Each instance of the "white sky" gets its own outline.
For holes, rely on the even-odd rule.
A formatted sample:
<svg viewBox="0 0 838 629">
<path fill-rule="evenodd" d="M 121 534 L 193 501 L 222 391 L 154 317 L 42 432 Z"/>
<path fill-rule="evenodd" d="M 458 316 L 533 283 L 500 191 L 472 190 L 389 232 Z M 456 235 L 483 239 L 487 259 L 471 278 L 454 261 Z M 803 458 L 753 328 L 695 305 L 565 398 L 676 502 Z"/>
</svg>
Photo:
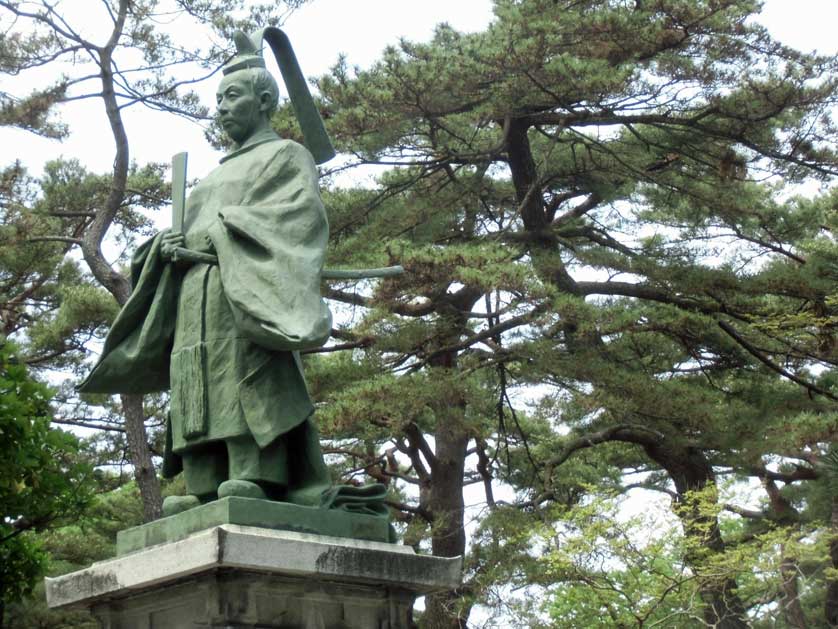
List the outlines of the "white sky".
<svg viewBox="0 0 838 629">
<path fill-rule="evenodd" d="M 461 31 L 481 30 L 492 17 L 490 0 L 424 0 L 417 2 L 386 0 L 313 0 L 310 4 L 291 14 L 283 27 L 291 41 L 303 71 L 308 77 L 324 74 L 336 63 L 339 54 L 345 53 L 351 65 L 369 66 L 387 45 L 397 43 L 399 36 L 418 41 L 429 39 L 436 24 L 444 20 Z M 45 162 L 60 155 L 77 157 L 93 171 L 106 172 L 112 167 L 113 144 L 101 104 L 97 99 L 66 104 L 61 110 L 61 119 L 70 125 L 71 136 L 61 142 L 41 138 L 20 130 L 0 128 L 0 167 L 19 157 L 34 175 L 39 173 Z M 151 161 L 170 161 L 172 154 L 185 150 L 189 151 L 189 178 L 203 176 L 215 166 L 220 155 L 206 144 L 201 126 L 185 119 L 135 106 L 123 111 L 132 158 L 140 164 Z M 33 83 L 29 76 L 0 83 L 0 88 L 22 96 L 49 76 L 40 73 Z M 212 107 L 217 80 L 211 79 L 198 88 L 204 103 Z M 80 4 L 93 0 L 71 0 Z"/>
<path fill-rule="evenodd" d="M 311 77 L 327 72 L 343 52 L 351 65 L 368 66 L 377 59 L 385 46 L 396 43 L 400 36 L 419 41 L 428 39 L 437 23 L 444 21 L 460 31 L 481 30 L 492 18 L 490 0 L 424 0 L 420 2 L 403 0 L 313 0 L 310 4 L 291 14 L 284 26 L 292 42 L 304 73 Z M 0 128 L 0 167 L 19 157 L 34 175 L 39 173 L 45 161 L 61 155 L 77 157 L 94 172 L 105 172 L 110 169 L 113 157 L 113 145 L 98 99 L 67 104 L 61 111 L 61 118 L 70 125 L 72 135 L 61 143 L 40 138 L 19 130 Z M 190 178 L 203 176 L 216 165 L 219 155 L 207 146 L 198 124 L 170 115 L 154 112 L 135 106 L 125 111 L 125 120 L 133 159 L 141 164 L 150 161 L 168 161 L 174 153 L 186 150 L 190 153 Z M 831 53 L 838 51 L 838 38 L 834 33 L 838 15 L 838 0 L 767 0 L 760 21 L 781 41 L 800 49 Z M 1 83 L 0 88 L 22 95 L 37 84 L 24 85 L 25 77 Z M 200 88 L 204 103 L 212 104 L 216 81 L 211 80 Z M 71 0 L 79 5 L 93 0 Z"/>
</svg>

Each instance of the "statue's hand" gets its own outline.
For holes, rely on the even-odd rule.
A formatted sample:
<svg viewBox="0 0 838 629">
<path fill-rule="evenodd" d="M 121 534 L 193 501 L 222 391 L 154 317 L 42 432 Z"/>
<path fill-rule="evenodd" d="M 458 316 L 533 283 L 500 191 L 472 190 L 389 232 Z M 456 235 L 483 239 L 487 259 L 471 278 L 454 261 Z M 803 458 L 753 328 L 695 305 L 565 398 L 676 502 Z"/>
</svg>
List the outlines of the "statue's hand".
<svg viewBox="0 0 838 629">
<path fill-rule="evenodd" d="M 185 238 L 182 232 L 170 232 L 163 234 L 161 241 L 161 257 L 167 261 L 172 259 L 175 249 L 185 247 Z"/>
<path fill-rule="evenodd" d="M 205 237 L 206 252 L 211 254 L 215 254 L 216 252 L 215 246 L 212 240 L 208 234 Z"/>
<path fill-rule="evenodd" d="M 193 244 L 192 249 L 201 253 L 212 254 L 216 253 L 215 247 L 209 235 L 205 234 L 202 242 L 198 247 Z"/>
</svg>

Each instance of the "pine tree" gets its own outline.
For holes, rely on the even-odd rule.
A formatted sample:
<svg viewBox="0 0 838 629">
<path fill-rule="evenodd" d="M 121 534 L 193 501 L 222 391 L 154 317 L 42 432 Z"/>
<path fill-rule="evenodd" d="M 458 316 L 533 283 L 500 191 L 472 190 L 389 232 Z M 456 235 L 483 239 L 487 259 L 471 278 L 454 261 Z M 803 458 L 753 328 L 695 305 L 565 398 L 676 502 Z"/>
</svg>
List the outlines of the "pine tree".
<svg viewBox="0 0 838 629">
<path fill-rule="evenodd" d="M 324 116 L 340 149 L 353 157 L 332 174 L 358 166 L 381 173 L 372 189 L 333 185 L 327 196 L 333 236 L 330 266 L 404 264 L 403 278 L 326 288 L 328 297 L 345 305 L 347 324 L 334 332 L 347 356 L 327 354 L 310 361 L 327 433 L 349 461 L 347 469 L 391 482 L 408 541 L 428 539 L 435 555 L 466 554 L 464 487 L 483 483 L 488 514 L 508 508 L 493 496 L 501 480 L 515 488 L 514 508 L 534 518 L 555 520 L 554 504 L 576 505 L 593 484 L 630 492 L 629 472 L 643 472 L 642 486 L 671 495 L 673 512 L 686 533 L 681 558 L 698 579 L 703 621 L 717 627 L 746 627 L 751 603 L 738 592 L 738 572 L 713 571 L 739 544 L 724 531 L 718 486 L 723 478 L 759 479 L 766 490 L 766 509 L 755 513 L 734 504 L 726 506 L 764 527 L 785 518 L 827 534 L 830 511 L 804 515 L 804 494 L 820 481 L 819 463 L 836 431 L 835 342 L 835 220 L 830 193 L 811 199 L 794 195 L 804 182 L 829 183 L 836 173 L 835 130 L 829 115 L 836 94 L 836 59 L 791 51 L 751 20 L 759 4 L 748 0 L 666 0 L 653 2 L 497 1 L 494 22 L 482 33 L 463 35 L 442 24 L 427 45 L 403 41 L 369 70 L 352 69 L 342 60 L 319 82 Z M 483 595 L 492 563 L 474 549 L 463 589 L 430 598 L 423 621 L 430 627 L 465 627 L 471 605 Z M 777 578 L 776 597 L 795 596 L 794 555 Z M 275 121 L 285 134 L 293 134 L 287 112 Z M 577 462 L 589 448 L 597 452 L 591 464 Z M 539 404 L 528 410 L 522 401 L 535 395 Z M 789 604 L 789 621 L 801 611 Z"/>
</svg>

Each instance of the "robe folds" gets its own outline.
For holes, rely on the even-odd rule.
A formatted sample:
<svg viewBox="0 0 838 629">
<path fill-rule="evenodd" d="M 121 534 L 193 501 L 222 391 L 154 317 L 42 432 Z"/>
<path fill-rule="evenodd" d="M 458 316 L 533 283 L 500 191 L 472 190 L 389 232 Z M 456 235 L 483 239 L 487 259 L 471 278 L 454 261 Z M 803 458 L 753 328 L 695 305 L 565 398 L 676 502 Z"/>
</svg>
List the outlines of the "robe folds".
<svg viewBox="0 0 838 629">
<path fill-rule="evenodd" d="M 147 393 L 171 390 L 171 404 L 167 450 L 176 455 L 207 443 L 250 434 L 261 448 L 286 435 L 289 442 L 290 502 L 353 509 L 358 500 L 370 511 L 382 516 L 383 486 L 330 489 L 330 478 L 320 453 L 316 430 L 308 420 L 314 409 L 303 378 L 298 351 L 325 344 L 331 329 L 331 314 L 320 294 L 320 278 L 328 236 L 328 224 L 317 186 L 317 170 L 306 148 L 267 131 L 222 159 L 221 164 L 192 190 L 185 209 L 184 230 L 187 249 L 217 254 L 218 265 L 197 263 L 185 268 L 163 260 L 160 253 L 162 233 L 139 246 L 131 262 L 132 294 L 112 325 L 98 363 L 79 389 L 83 393 Z M 164 466 L 168 476 L 177 472 L 177 457 L 169 457 Z"/>
</svg>

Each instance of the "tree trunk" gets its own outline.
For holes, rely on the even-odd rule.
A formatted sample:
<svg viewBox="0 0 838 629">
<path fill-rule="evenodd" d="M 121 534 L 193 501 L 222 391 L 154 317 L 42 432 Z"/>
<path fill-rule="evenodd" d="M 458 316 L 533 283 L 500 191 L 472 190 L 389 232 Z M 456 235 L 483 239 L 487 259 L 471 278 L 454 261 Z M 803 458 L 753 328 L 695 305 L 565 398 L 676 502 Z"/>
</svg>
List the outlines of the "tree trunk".
<svg viewBox="0 0 838 629">
<path fill-rule="evenodd" d="M 439 426 L 435 434 L 435 461 L 432 471 L 432 484 L 429 503 L 434 517 L 432 528 L 432 551 L 434 556 L 445 557 L 464 556 L 466 544 L 464 526 L 463 480 L 467 447 L 469 439 L 462 431 L 460 418 L 454 418 L 452 422 Z M 464 629 L 467 625 L 468 609 L 462 609 L 461 595 L 454 590 L 428 596 L 422 625 L 426 629 Z M 461 413 L 461 408 L 453 411 Z"/>
<path fill-rule="evenodd" d="M 431 484 L 428 499 L 429 510 L 433 517 L 431 537 L 433 555 L 441 557 L 465 556 L 466 540 L 464 526 L 464 509 L 463 486 L 469 436 L 464 424 L 466 404 L 465 399 L 441 404 L 436 408 L 435 453 L 430 463 L 431 473 Z M 462 600 L 462 594 L 456 591 L 447 591 L 428 597 L 422 625 L 424 629 L 466 629 L 469 609 Z M 432 368 L 457 369 L 457 352 L 446 352 L 432 360 Z M 464 319 L 455 316 L 447 330 L 449 334 L 456 330 L 462 331 L 465 326 Z"/>
<path fill-rule="evenodd" d="M 793 557 L 783 556 L 780 567 L 780 572 L 782 580 L 781 587 L 781 597 L 779 602 L 782 608 L 785 619 L 789 626 L 798 629 L 807 629 L 808 624 L 799 599 L 798 578 L 798 563 Z"/>
<path fill-rule="evenodd" d="M 711 466 L 702 453 L 696 449 L 668 443 L 644 447 L 647 454 L 667 471 L 674 482 L 679 499 L 675 506 L 675 512 L 681 521 L 690 550 L 685 554 L 685 561 L 699 577 L 699 589 L 701 597 L 705 604 L 704 619 L 707 625 L 716 629 L 747 629 L 745 608 L 736 591 L 737 583 L 732 576 L 722 574 L 705 576 L 706 554 L 716 555 L 724 553 L 725 547 L 716 516 L 703 507 L 692 493 L 712 488 L 715 484 L 715 477 Z"/>
<path fill-rule="evenodd" d="M 125 420 L 124 427 L 135 478 L 139 489 L 142 501 L 144 521 L 148 522 L 160 518 L 162 513 L 162 501 L 160 485 L 155 470 L 146 438 L 145 423 L 142 396 L 136 395 L 122 394 L 121 398 Z"/>
<path fill-rule="evenodd" d="M 124 306 L 131 292 L 130 281 L 108 262 L 101 250 L 102 243 L 125 198 L 130 159 L 128 140 L 116 94 L 117 90 L 114 75 L 113 52 L 122 36 L 131 3 L 127 0 L 120 0 L 112 31 L 106 46 L 97 49 L 103 100 L 116 149 L 110 191 L 103 207 L 97 210 L 94 219 L 85 232 L 81 245 L 83 257 L 97 281 L 112 294 L 120 305 Z M 129 453 L 143 504 L 144 520 L 150 521 L 160 517 L 162 510 L 161 492 L 147 443 L 142 397 L 138 395 L 121 395 Z"/>
</svg>

